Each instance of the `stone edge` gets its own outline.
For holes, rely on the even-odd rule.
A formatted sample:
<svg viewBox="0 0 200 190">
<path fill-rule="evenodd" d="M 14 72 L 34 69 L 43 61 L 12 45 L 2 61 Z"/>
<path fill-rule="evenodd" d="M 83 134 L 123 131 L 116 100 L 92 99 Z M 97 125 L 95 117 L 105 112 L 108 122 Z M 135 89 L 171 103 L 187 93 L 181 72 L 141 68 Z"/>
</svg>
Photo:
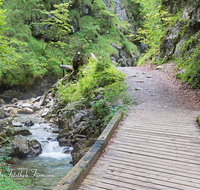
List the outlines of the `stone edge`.
<svg viewBox="0 0 200 190">
<path fill-rule="evenodd" d="M 78 188 L 87 175 L 94 165 L 104 149 L 111 137 L 117 127 L 123 116 L 123 112 L 119 109 L 118 111 L 115 115 L 101 134 L 95 143 L 82 158 L 70 171 L 59 183 L 53 190 L 73 190 L 78 189 Z"/>
</svg>

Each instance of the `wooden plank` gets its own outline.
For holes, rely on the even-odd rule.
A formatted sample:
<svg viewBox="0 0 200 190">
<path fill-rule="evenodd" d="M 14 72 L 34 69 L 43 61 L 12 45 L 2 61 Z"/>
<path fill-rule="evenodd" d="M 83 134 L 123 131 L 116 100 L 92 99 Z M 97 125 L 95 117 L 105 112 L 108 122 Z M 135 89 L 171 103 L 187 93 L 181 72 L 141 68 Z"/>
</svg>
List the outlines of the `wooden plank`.
<svg viewBox="0 0 200 190">
<path fill-rule="evenodd" d="M 126 138 L 124 137 L 132 138 L 142 136 L 148 138 L 148 137 L 152 138 L 153 137 L 159 140 L 165 139 L 169 141 L 183 142 L 192 143 L 199 144 L 200 142 L 195 140 L 194 138 L 188 139 L 171 136 L 168 136 L 160 134 L 150 133 L 152 134 L 142 133 L 143 132 L 139 133 L 140 132 L 134 133 L 132 133 L 128 132 L 130 133 L 124 132 L 125 133 L 119 132 L 116 134 L 117 139 L 118 138 L 124 138 L 122 137 Z"/>
<path fill-rule="evenodd" d="M 130 128 L 125 128 L 127 129 L 122 131 L 128 133 L 132 132 L 130 133 L 142 133 L 153 134 L 151 133 L 155 134 L 168 136 L 187 139 L 191 139 L 194 138 L 190 135 L 182 134 L 177 134 L 168 132 L 156 131 L 150 130 L 152 129 L 147 130 L 140 128 L 142 129 Z"/>
<path fill-rule="evenodd" d="M 96 168 L 96 170 L 91 170 L 91 171 L 90 175 L 89 174 L 88 179 L 92 176 L 91 175 L 101 177 L 105 179 L 108 179 L 116 181 L 116 183 L 119 182 L 123 182 L 127 184 L 140 183 L 142 183 L 144 186 L 146 183 L 146 187 L 157 188 L 159 185 L 159 188 L 167 187 L 175 189 L 195 190 L 199 190 L 200 187 L 192 187 L 179 184 L 174 183 L 167 181 L 163 181 L 159 179 L 157 179 L 151 178 L 147 176 L 147 177 L 137 175 L 133 175 L 121 173 L 119 171 L 115 176 L 115 173 L 110 174 L 102 172 L 101 168 Z"/>
<path fill-rule="evenodd" d="M 101 190 L 106 189 L 108 188 L 97 187 L 90 184 L 90 185 L 85 184 L 81 184 L 81 188 L 80 186 L 79 190 Z"/>
<path fill-rule="evenodd" d="M 135 147 L 139 147 L 144 148 L 142 147 L 147 147 L 151 149 L 165 150 L 165 151 L 173 153 L 179 153 L 180 156 L 184 155 L 191 156 L 195 156 L 199 154 L 199 152 L 192 152 L 186 151 L 188 150 L 184 148 L 183 150 L 178 148 L 174 145 L 168 146 L 165 145 L 151 142 L 151 143 L 146 142 L 137 140 L 133 140 L 133 142 L 132 143 L 128 143 L 120 141 L 114 140 L 112 145 L 114 146 L 115 144 L 117 147 L 132 148 L 133 146 Z"/>
<path fill-rule="evenodd" d="M 128 180 L 130 179 L 126 180 L 125 178 L 123 179 L 118 179 L 115 175 L 114 177 L 111 175 L 105 174 L 105 176 L 101 174 L 97 173 L 93 173 L 94 170 L 92 170 L 90 174 L 90 175 L 87 176 L 86 180 L 95 180 L 98 184 L 99 180 L 101 183 L 109 184 L 113 184 L 113 185 L 127 189 L 133 189 L 146 190 L 160 188 L 164 186 L 157 185 L 150 182 L 147 183 L 139 180 L 134 179 Z"/>
<path fill-rule="evenodd" d="M 131 117 L 128 121 L 128 119 L 124 121 L 125 125 L 123 126 L 131 124 L 137 124 L 135 125 L 140 124 L 138 125 L 142 124 L 147 125 L 152 125 L 167 126 L 165 127 L 170 126 L 168 127 L 174 126 L 178 128 L 187 127 L 189 128 L 194 126 L 195 122 L 195 120 L 191 122 L 173 122 L 169 120 L 165 121 L 161 121 L 157 120 L 150 122 L 147 121 L 142 119 L 140 120 L 135 120 L 132 118 Z"/>
<path fill-rule="evenodd" d="M 141 178 L 138 179 L 145 178 L 146 178 L 150 180 L 150 181 L 154 180 L 159 181 L 161 185 L 164 184 L 171 187 L 181 188 L 185 187 L 185 189 L 196 189 L 200 188 L 200 184 L 193 183 L 191 182 L 183 181 L 175 179 L 173 179 L 173 176 L 170 176 L 164 177 L 158 174 L 162 174 L 160 173 L 156 174 L 158 175 L 147 173 L 147 170 L 143 170 L 143 172 L 139 171 L 136 167 L 133 171 L 128 170 L 124 170 L 116 168 L 112 168 L 111 170 L 107 170 L 104 174 L 101 175 L 105 176 L 105 174 L 107 174 L 118 177 L 122 177 L 131 179 L 135 179 L 136 177 L 136 176 Z M 98 168 L 98 172 L 102 173 L 101 170 L 102 167 L 98 167 L 96 169 Z"/>
<path fill-rule="evenodd" d="M 84 181 L 85 185 L 87 185 L 89 187 L 95 187 L 103 189 L 121 190 L 125 190 L 134 189 L 132 188 L 127 187 L 125 188 L 120 186 L 116 186 L 114 183 L 114 185 L 112 184 L 113 182 L 108 181 L 110 180 L 101 180 L 104 182 L 99 181 L 102 179 L 98 179 L 98 178 L 94 180 L 92 179 L 87 179 L 87 177 Z"/>
<path fill-rule="evenodd" d="M 159 124 L 164 123 L 162 124 L 168 123 L 179 124 L 177 125 L 182 124 L 193 124 L 193 122 L 194 122 L 192 118 L 191 119 L 190 121 L 179 120 L 173 121 L 175 120 L 171 120 L 171 118 L 166 117 L 162 117 L 159 119 L 155 117 L 150 119 L 151 118 L 141 117 L 140 118 L 140 113 L 136 118 L 136 114 L 132 114 L 130 112 L 129 117 L 127 117 L 125 121 L 127 122 L 131 121 L 136 122 L 141 122 L 141 121 L 148 124 L 150 123 L 151 125 L 152 123 L 155 124 L 153 123 Z M 132 117 L 130 116 L 132 115 Z"/>
<path fill-rule="evenodd" d="M 200 161 L 200 157 L 195 153 L 191 153 L 187 152 L 187 153 L 183 151 L 175 150 L 163 148 L 151 146 L 149 146 L 138 144 L 135 143 L 134 146 L 130 146 L 119 144 L 114 144 L 114 143 L 109 145 L 109 148 L 114 149 L 118 150 L 116 151 L 131 152 L 133 150 L 139 150 L 141 152 L 149 152 L 156 153 L 162 155 L 170 156 L 176 158 L 181 158 L 186 159 L 184 160 L 190 159 L 190 161 L 194 161 L 196 163 L 197 160 Z M 200 162 L 199 163 L 200 165 Z"/>
<path fill-rule="evenodd" d="M 144 162 L 157 164 L 160 165 L 158 166 L 163 165 L 167 167 L 174 167 L 174 169 L 179 168 L 180 168 L 184 169 L 186 173 L 190 173 L 190 171 L 194 174 L 199 175 L 199 165 L 188 163 L 182 162 L 175 160 L 170 160 L 166 158 L 167 159 L 160 157 L 156 157 L 137 154 L 134 154 L 130 155 L 130 154 L 125 152 L 122 154 L 121 152 L 117 152 L 114 150 L 109 149 L 109 151 L 107 151 L 105 156 L 107 156 L 107 155 L 113 158 L 114 159 L 128 159 L 130 163 L 131 162 L 134 160 L 143 160 Z M 132 159 L 129 158 L 131 157 Z"/>
<path fill-rule="evenodd" d="M 168 138 L 162 137 L 148 136 L 142 134 L 142 135 L 135 134 L 133 135 L 132 136 L 127 134 L 128 135 L 124 135 L 116 136 L 120 138 L 117 138 L 124 141 L 128 140 L 126 141 L 131 141 L 132 143 L 135 139 L 150 140 L 148 141 L 152 140 L 151 141 L 163 143 L 172 144 L 172 146 L 176 147 L 176 145 L 181 145 L 185 146 L 198 150 L 200 149 L 200 144 L 196 141 L 179 141 L 179 139 Z M 110 141 L 113 142 L 114 142 L 114 140 Z"/>
<path fill-rule="evenodd" d="M 189 159 L 184 157 L 184 158 L 181 157 L 177 154 L 173 154 L 166 152 L 161 152 L 157 150 L 144 149 L 133 147 L 133 149 L 126 149 L 122 148 L 114 147 L 111 145 L 109 145 L 109 149 L 113 150 L 114 151 L 120 152 L 121 154 L 125 153 L 129 153 L 131 157 L 133 154 L 137 154 L 149 156 L 154 157 L 161 158 L 165 159 L 178 161 L 180 162 L 191 163 L 195 164 L 200 165 L 200 158 L 198 157 L 196 157 L 196 160 L 189 160 L 190 158 Z"/>
<path fill-rule="evenodd" d="M 191 125 L 177 125 L 169 124 L 167 125 L 163 123 L 159 124 L 146 124 L 142 122 L 138 122 L 138 123 L 133 122 L 127 123 L 126 121 L 125 125 L 121 125 L 121 127 L 126 127 L 124 128 L 128 127 L 132 128 L 134 126 L 140 127 L 140 126 L 145 128 L 149 128 L 150 129 L 154 127 L 156 128 L 169 129 L 180 130 L 181 132 L 181 130 L 185 131 L 187 130 L 198 129 L 195 124 Z"/>
<path fill-rule="evenodd" d="M 151 127 L 139 126 L 135 125 L 131 126 L 127 125 L 126 128 L 123 128 L 120 130 L 125 131 L 139 130 L 156 132 L 169 133 L 176 134 L 186 136 L 190 136 L 192 134 L 199 134 L 199 130 L 194 128 L 186 130 L 182 130 L 181 128 L 177 129 L 171 128 L 171 129 L 159 127 Z"/>
<path fill-rule="evenodd" d="M 199 190 L 200 186 L 199 184 L 193 184 L 197 186 L 190 186 L 190 184 L 183 184 L 175 183 L 169 178 L 163 178 L 158 176 L 148 175 L 146 173 L 132 172 L 135 173 L 131 175 L 131 174 L 124 173 L 122 170 L 118 172 L 112 171 L 108 171 L 107 169 L 106 173 L 102 168 L 98 167 L 95 166 L 96 170 L 94 171 L 93 169 L 91 172 L 92 175 L 99 176 L 97 175 L 104 177 L 104 178 L 113 179 L 126 182 L 128 183 L 132 183 L 132 180 L 138 180 L 144 182 L 144 183 L 149 181 L 153 183 L 158 185 L 170 187 L 172 188 L 192 190 Z"/>
<path fill-rule="evenodd" d="M 192 133 L 196 132 L 194 133 L 199 133 L 199 129 L 198 129 L 194 127 L 188 128 L 189 129 L 182 128 L 178 127 L 180 128 L 175 128 L 171 127 L 169 128 L 165 126 L 153 126 L 155 125 L 148 126 L 150 125 L 146 126 L 142 124 L 140 125 L 133 124 L 131 125 L 125 125 L 127 126 L 120 129 L 123 130 L 127 130 L 135 128 L 140 129 L 155 130 L 167 131 L 181 134 L 188 134 Z"/>
<path fill-rule="evenodd" d="M 171 146 L 179 148 L 180 146 L 180 148 L 184 148 L 188 150 L 189 151 L 194 152 L 198 152 L 199 154 L 200 150 L 200 144 L 191 143 L 187 143 L 172 141 L 167 140 L 163 139 L 160 139 L 162 140 L 152 137 L 153 138 L 149 137 L 148 138 L 141 136 L 137 136 L 133 138 L 117 138 L 112 140 L 112 142 L 123 142 L 132 143 L 133 146 L 135 140 L 136 141 L 140 142 L 141 141 L 151 143 L 160 144 L 168 146 Z"/>
<path fill-rule="evenodd" d="M 113 164 L 118 164 L 118 167 L 122 168 L 126 167 L 130 167 L 130 169 L 133 165 L 133 167 L 144 168 L 144 169 L 147 168 L 154 171 L 165 172 L 170 174 L 174 174 L 178 176 L 181 176 L 186 177 L 189 179 L 197 179 L 199 182 L 200 178 L 200 171 L 197 172 L 192 170 L 194 168 L 191 168 L 187 167 L 186 169 L 180 165 L 179 167 L 175 167 L 177 166 L 175 164 L 167 165 L 162 164 L 164 163 L 159 162 L 159 163 L 155 161 L 156 162 L 149 162 L 145 161 L 148 160 L 145 158 L 144 160 L 140 158 L 136 159 L 135 157 L 131 160 L 127 158 L 114 157 L 112 156 L 107 155 L 102 158 L 98 159 L 101 161 L 104 161 L 111 166 L 113 166 Z"/>
<path fill-rule="evenodd" d="M 200 154 L 200 147 L 199 147 L 189 144 L 188 145 L 168 142 L 164 142 L 160 141 L 152 140 L 141 138 L 139 138 L 135 137 L 135 138 L 131 140 L 129 139 L 124 138 L 126 139 L 116 139 L 112 140 L 112 143 L 117 143 L 117 144 L 121 143 L 121 144 L 133 146 L 135 142 L 142 143 L 144 143 L 155 146 L 159 145 L 168 148 L 177 149 L 182 151 L 186 151 L 195 153 Z"/>
<path fill-rule="evenodd" d="M 131 118 L 129 120 L 129 118 L 122 123 L 125 123 L 125 125 L 123 126 L 128 125 L 134 124 L 138 125 L 142 124 L 148 126 L 146 125 L 162 126 L 170 127 L 173 126 L 179 128 L 181 127 L 179 126 L 183 127 L 181 126 L 188 128 L 186 127 L 190 127 L 194 125 L 195 123 L 195 119 L 192 121 L 188 123 L 186 122 L 173 122 L 169 120 L 167 121 L 157 121 L 149 122 L 145 120 L 135 120 Z"/>
<path fill-rule="evenodd" d="M 130 165 L 127 166 L 125 162 L 121 163 L 112 163 L 112 160 L 100 159 L 96 165 L 95 167 L 97 167 L 101 168 L 105 167 L 108 169 L 105 171 L 114 172 L 112 171 L 124 173 L 131 174 L 141 173 L 140 175 L 146 174 L 158 178 L 162 178 L 162 180 L 169 181 L 176 183 L 188 185 L 196 187 L 197 186 L 195 185 L 200 186 L 200 180 L 198 179 L 194 179 L 189 177 L 185 177 L 180 175 L 180 172 L 174 172 L 168 171 L 161 169 L 160 170 L 155 167 L 156 168 L 152 167 L 134 164 Z"/>
</svg>

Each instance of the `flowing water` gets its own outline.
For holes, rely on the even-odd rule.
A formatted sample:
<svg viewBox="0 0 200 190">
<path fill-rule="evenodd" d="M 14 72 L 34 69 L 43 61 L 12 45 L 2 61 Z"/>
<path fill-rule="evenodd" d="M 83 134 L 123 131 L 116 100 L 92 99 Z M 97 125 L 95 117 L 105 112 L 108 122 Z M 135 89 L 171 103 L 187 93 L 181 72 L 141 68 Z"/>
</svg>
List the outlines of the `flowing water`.
<svg viewBox="0 0 200 190">
<path fill-rule="evenodd" d="M 27 129 L 33 134 L 26 137 L 29 140 L 37 139 L 41 143 L 43 151 L 38 157 L 28 157 L 24 159 L 21 159 L 20 164 L 13 166 L 13 170 L 14 176 L 17 180 L 21 180 L 27 177 L 30 179 L 30 185 L 26 186 L 26 189 L 31 190 L 48 190 L 53 189 L 66 174 L 70 171 L 73 166 L 69 163 L 71 160 L 70 150 L 73 148 L 69 147 L 60 147 L 58 141 L 56 141 L 57 134 L 52 132 L 52 128 L 42 118 L 31 115 L 21 115 L 14 120 L 21 122 L 25 122 L 30 120 L 33 121 L 34 125 L 30 127 L 22 127 L 23 129 Z M 68 153 L 63 153 L 67 151 Z"/>
</svg>

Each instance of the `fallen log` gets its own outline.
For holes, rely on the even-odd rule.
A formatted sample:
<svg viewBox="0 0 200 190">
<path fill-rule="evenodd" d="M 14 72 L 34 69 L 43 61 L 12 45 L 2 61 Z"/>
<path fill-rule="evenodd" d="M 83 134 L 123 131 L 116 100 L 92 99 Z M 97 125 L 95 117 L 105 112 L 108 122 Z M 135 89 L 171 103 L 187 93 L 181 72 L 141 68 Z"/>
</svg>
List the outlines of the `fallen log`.
<svg viewBox="0 0 200 190">
<path fill-rule="evenodd" d="M 0 99 L 11 100 L 13 98 L 6 96 L 0 95 Z"/>
<path fill-rule="evenodd" d="M 73 70 L 72 66 L 68 65 L 60 65 L 60 68 L 63 70 L 68 70 L 72 71 Z"/>
</svg>

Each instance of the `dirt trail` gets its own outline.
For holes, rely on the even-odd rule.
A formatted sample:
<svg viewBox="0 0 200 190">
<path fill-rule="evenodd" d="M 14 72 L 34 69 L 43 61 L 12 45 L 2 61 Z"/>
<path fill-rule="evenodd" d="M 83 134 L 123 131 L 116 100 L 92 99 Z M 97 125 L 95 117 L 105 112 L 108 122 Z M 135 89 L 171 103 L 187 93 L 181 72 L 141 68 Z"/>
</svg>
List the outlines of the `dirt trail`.
<svg viewBox="0 0 200 190">
<path fill-rule="evenodd" d="M 129 87 L 128 92 L 132 95 L 134 104 L 130 109 L 131 115 L 137 112 L 137 117 L 149 118 L 153 120 L 161 120 L 182 121 L 195 122 L 195 117 L 199 114 L 200 106 L 200 91 L 193 90 L 189 88 L 186 84 L 183 84 L 173 76 L 173 64 L 166 64 L 163 70 L 157 70 L 153 69 L 149 65 L 138 67 L 119 68 L 126 74 L 126 80 Z"/>
</svg>

